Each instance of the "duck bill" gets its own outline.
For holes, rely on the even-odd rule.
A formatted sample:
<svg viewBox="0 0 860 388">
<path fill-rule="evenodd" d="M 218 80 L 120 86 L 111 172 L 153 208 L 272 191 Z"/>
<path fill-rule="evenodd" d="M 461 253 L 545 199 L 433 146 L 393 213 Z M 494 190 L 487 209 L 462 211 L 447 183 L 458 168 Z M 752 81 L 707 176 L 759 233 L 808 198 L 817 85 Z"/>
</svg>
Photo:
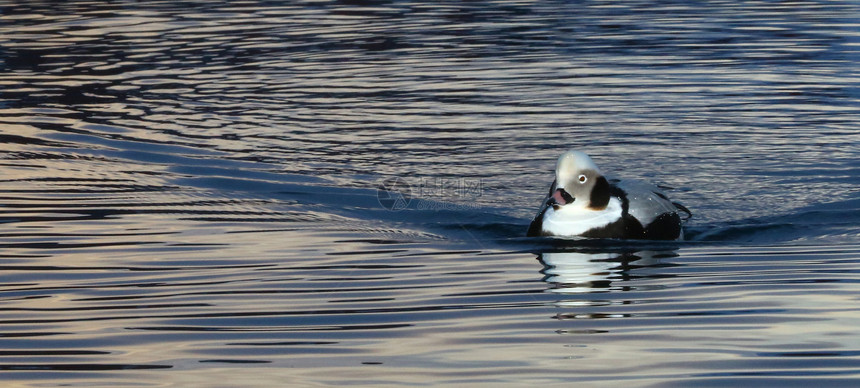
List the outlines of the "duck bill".
<svg viewBox="0 0 860 388">
<path fill-rule="evenodd" d="M 556 210 L 560 209 L 563 206 L 575 200 L 569 196 L 563 189 L 560 188 L 553 192 L 551 197 L 548 201 L 547 205 L 552 206 Z"/>
</svg>

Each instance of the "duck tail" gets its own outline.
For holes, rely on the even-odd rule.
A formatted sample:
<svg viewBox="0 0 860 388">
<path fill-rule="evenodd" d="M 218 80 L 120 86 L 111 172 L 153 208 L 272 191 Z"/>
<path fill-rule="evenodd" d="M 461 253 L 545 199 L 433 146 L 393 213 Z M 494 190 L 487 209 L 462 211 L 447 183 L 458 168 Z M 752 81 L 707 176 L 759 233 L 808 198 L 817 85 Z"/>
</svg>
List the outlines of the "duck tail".
<svg viewBox="0 0 860 388">
<path fill-rule="evenodd" d="M 689 220 L 693 215 L 691 211 L 688 208 L 681 204 L 676 202 L 672 202 L 672 203 L 677 209 L 686 214 L 686 217 L 682 217 L 682 221 L 685 222 Z"/>
</svg>

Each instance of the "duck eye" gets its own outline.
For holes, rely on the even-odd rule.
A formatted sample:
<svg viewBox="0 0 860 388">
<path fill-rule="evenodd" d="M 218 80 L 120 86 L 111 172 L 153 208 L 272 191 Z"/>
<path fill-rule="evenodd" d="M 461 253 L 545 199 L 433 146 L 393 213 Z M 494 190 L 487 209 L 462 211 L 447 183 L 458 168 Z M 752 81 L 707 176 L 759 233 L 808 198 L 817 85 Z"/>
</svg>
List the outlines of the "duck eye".
<svg viewBox="0 0 860 388">
<path fill-rule="evenodd" d="M 579 175 L 578 180 L 581 183 L 585 183 L 587 181 L 587 177 L 584 175 Z"/>
</svg>

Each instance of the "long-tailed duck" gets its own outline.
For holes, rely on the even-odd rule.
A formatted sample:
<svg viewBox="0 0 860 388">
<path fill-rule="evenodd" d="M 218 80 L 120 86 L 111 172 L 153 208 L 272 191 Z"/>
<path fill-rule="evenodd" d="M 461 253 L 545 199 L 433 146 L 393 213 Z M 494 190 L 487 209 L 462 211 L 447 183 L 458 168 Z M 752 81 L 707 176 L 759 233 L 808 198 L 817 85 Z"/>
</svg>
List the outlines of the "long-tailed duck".
<svg viewBox="0 0 860 388">
<path fill-rule="evenodd" d="M 599 169 L 589 156 L 580 151 L 570 150 L 560 156 L 557 163 L 555 180 L 539 212 L 529 226 L 527 236 L 546 236 L 659 240 L 683 240 L 682 224 L 692 215 L 683 205 L 673 202 L 656 186 L 639 181 L 625 180 L 609 180 L 602 175 Z"/>
</svg>

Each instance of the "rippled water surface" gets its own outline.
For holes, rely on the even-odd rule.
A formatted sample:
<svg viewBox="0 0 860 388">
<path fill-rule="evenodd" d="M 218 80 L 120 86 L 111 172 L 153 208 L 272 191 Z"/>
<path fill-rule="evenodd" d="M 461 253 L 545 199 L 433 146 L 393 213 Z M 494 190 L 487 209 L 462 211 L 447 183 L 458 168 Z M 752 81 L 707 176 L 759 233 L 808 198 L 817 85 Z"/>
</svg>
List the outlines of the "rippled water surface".
<svg viewBox="0 0 860 388">
<path fill-rule="evenodd" d="M 425 2 L 398 1 L 216 2 L 37 2 L 0 0 L 0 380 L 4 386 L 480 386 L 858 386 L 860 369 L 860 5 L 852 1 L 769 2 L 697 1 L 525 1 Z M 608 175 L 643 179 L 675 188 L 669 194 L 694 212 L 685 241 L 669 244 L 524 238 L 525 230 L 552 179 L 555 158 L 568 147 L 586 150 Z"/>
</svg>

